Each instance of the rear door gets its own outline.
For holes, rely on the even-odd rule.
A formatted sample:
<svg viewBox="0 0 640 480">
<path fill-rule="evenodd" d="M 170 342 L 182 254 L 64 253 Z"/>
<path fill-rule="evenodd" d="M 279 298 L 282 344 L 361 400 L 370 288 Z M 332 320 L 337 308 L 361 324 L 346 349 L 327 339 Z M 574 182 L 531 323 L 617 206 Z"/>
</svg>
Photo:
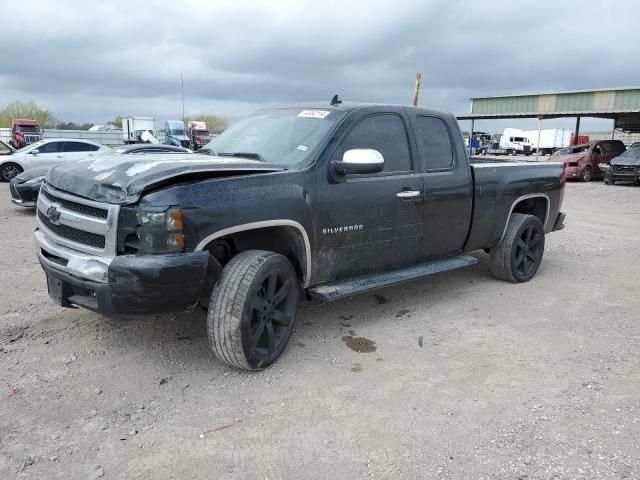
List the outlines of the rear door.
<svg viewBox="0 0 640 480">
<path fill-rule="evenodd" d="M 386 271 L 415 262 L 422 242 L 423 228 L 422 224 L 423 186 L 415 150 L 411 145 L 407 127 L 409 121 L 401 107 L 389 107 L 385 111 L 365 109 L 351 113 L 349 126 L 333 152 L 328 152 L 327 159 L 341 159 L 345 151 L 358 148 L 376 149 L 383 155 L 385 163 L 383 172 L 373 174 L 336 176 L 332 174 L 329 161 L 319 169 L 317 215 L 319 224 L 317 257 L 322 267 L 318 269 L 318 283 L 370 273 Z"/>
<path fill-rule="evenodd" d="M 440 258 L 461 252 L 467 236 L 471 219 L 472 191 L 470 171 L 465 154 L 454 140 L 454 135 L 460 135 L 455 125 L 449 123 L 442 117 L 418 113 L 415 122 L 416 140 L 423 172 L 424 196 L 424 236 L 419 253 L 422 258 Z"/>
<path fill-rule="evenodd" d="M 97 145 L 79 141 L 65 141 L 64 144 L 65 155 L 67 161 L 72 161 L 81 159 L 85 158 L 89 156 L 93 156 L 99 148 Z"/>
</svg>

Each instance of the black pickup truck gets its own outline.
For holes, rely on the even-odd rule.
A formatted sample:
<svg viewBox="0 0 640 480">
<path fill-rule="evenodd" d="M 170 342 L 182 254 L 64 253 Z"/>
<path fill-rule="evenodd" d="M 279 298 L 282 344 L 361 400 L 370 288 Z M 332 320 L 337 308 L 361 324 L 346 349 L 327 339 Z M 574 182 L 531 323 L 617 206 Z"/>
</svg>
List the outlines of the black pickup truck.
<svg viewBox="0 0 640 480">
<path fill-rule="evenodd" d="M 261 110 L 234 125 L 194 155 L 148 157 L 104 156 L 55 167 L 48 173 L 38 199 L 36 241 L 38 257 L 47 277 L 49 295 L 63 307 L 81 306 L 108 316 L 125 316 L 181 310 L 198 305 L 207 308 L 209 345 L 221 361 L 238 368 L 261 370 L 278 359 L 290 338 L 301 296 L 328 301 L 477 263 L 477 258 L 462 253 L 485 249 L 490 255 L 490 269 L 497 278 L 512 282 L 526 282 L 536 274 L 542 259 L 546 234 L 563 228 L 564 214 L 560 211 L 565 185 L 563 164 L 469 164 L 457 120 L 448 113 L 402 106 L 343 103 L 335 99 L 331 103 L 305 104 Z"/>
</svg>

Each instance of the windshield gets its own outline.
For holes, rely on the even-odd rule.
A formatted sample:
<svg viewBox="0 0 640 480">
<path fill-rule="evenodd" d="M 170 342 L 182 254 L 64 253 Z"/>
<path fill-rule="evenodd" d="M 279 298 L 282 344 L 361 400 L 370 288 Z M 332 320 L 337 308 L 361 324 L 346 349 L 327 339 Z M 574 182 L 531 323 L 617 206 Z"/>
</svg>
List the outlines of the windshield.
<svg viewBox="0 0 640 480">
<path fill-rule="evenodd" d="M 38 127 L 34 126 L 20 126 L 20 125 L 15 129 L 19 132 L 30 133 L 39 133 L 39 131 Z"/>
<path fill-rule="evenodd" d="M 42 141 L 39 141 L 34 143 L 33 143 L 15 151 L 14 153 L 27 152 L 34 149 L 37 149 L 46 142 Z"/>
<path fill-rule="evenodd" d="M 527 139 L 523 137 L 514 137 L 514 142 L 520 142 L 527 143 Z"/>
<path fill-rule="evenodd" d="M 562 148 L 553 153 L 552 156 L 557 156 L 569 154 L 573 151 L 572 150 L 570 147 L 565 147 L 567 148 Z"/>
<path fill-rule="evenodd" d="M 197 130 L 194 132 L 196 136 L 208 136 L 209 134 L 209 132 L 205 130 Z"/>
<path fill-rule="evenodd" d="M 183 129 L 171 129 L 170 134 L 170 135 L 179 136 L 185 136 L 185 130 Z"/>
<path fill-rule="evenodd" d="M 290 165 L 306 160 L 309 155 L 319 144 L 343 114 L 335 110 L 326 110 L 291 108 L 285 109 L 272 109 L 259 111 L 244 119 L 226 130 L 206 145 L 201 151 L 213 154 L 250 153 L 255 154 L 269 163 Z"/>
</svg>

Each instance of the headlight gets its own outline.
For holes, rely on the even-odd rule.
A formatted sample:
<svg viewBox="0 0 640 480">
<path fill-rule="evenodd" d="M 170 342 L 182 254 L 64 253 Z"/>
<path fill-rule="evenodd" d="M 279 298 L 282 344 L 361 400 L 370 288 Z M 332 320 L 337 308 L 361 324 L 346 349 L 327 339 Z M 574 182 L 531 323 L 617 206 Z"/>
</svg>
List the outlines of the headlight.
<svg viewBox="0 0 640 480">
<path fill-rule="evenodd" d="M 44 180 L 45 176 L 39 176 L 28 180 L 23 183 L 25 185 L 30 185 L 30 186 L 40 183 Z"/>
<path fill-rule="evenodd" d="M 611 168 L 612 167 L 608 164 L 603 163 L 599 163 L 599 168 L 602 170 L 607 170 Z"/>
<path fill-rule="evenodd" d="M 164 211 L 158 210 L 139 210 L 136 216 L 138 225 L 136 230 L 139 241 L 139 248 L 141 253 L 159 253 L 180 252 L 184 251 L 185 242 L 184 241 L 182 211 L 177 208 L 170 208 Z"/>
</svg>

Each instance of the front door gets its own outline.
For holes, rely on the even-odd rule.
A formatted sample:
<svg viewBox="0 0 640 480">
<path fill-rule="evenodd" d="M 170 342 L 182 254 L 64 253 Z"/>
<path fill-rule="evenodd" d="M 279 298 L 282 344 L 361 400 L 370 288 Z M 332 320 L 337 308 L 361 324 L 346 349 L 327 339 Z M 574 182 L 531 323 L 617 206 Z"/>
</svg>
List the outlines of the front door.
<svg viewBox="0 0 640 480">
<path fill-rule="evenodd" d="M 64 162 L 65 158 L 65 154 L 63 150 L 63 141 L 50 141 L 39 146 L 37 154 L 28 153 L 27 162 L 28 168 L 32 168 L 46 166 L 52 166 Z"/>
<path fill-rule="evenodd" d="M 388 112 L 367 114 L 365 109 L 353 122 L 333 153 L 324 157 L 339 160 L 347 150 L 361 148 L 374 149 L 380 152 L 384 159 L 384 171 L 374 174 L 337 176 L 331 172 L 329 160 L 318 169 L 318 200 L 317 211 L 318 225 L 317 238 L 318 250 L 315 263 L 321 266 L 316 273 L 316 283 L 385 271 L 415 262 L 423 236 L 422 213 L 423 187 L 415 151 L 411 148 L 406 126 L 407 119 L 402 109 L 390 108 Z"/>
</svg>

